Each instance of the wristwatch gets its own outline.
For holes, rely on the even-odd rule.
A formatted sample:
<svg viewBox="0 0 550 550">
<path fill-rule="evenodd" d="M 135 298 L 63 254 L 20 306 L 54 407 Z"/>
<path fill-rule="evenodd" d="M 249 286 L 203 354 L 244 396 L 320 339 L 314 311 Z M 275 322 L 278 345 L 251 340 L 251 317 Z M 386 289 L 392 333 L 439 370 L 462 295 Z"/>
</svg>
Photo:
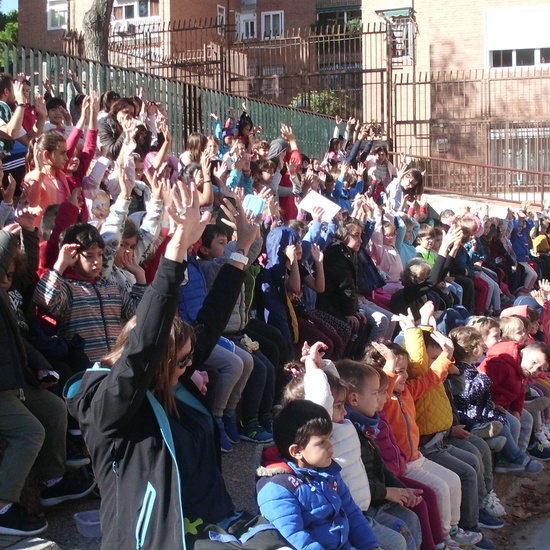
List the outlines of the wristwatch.
<svg viewBox="0 0 550 550">
<path fill-rule="evenodd" d="M 16 106 L 19 107 L 26 107 L 26 104 L 24 103 L 16 103 Z"/>
<path fill-rule="evenodd" d="M 246 266 L 247 265 L 249 261 L 248 257 L 238 252 L 234 252 L 230 255 L 230 259 L 236 262 L 241 263 Z"/>
</svg>

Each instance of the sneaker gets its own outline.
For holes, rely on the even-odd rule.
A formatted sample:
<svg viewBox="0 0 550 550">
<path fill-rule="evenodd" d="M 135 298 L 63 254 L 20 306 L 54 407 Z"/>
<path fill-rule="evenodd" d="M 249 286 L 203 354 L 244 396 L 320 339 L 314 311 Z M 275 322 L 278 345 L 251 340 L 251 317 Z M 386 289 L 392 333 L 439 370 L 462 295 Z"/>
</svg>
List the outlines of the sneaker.
<svg viewBox="0 0 550 550">
<path fill-rule="evenodd" d="M 78 468 L 90 464 L 90 459 L 88 455 L 83 437 L 69 434 L 68 433 L 66 441 L 67 452 L 65 465 L 70 468 Z"/>
<path fill-rule="evenodd" d="M 46 530 L 48 526 L 46 520 L 30 514 L 23 506 L 18 503 L 12 503 L 8 511 L 0 515 L 0 535 L 15 535 L 30 536 L 39 534 Z"/>
<path fill-rule="evenodd" d="M 447 535 L 444 540 L 445 546 L 442 550 L 456 550 L 460 549 L 460 546 L 448 535 Z"/>
<path fill-rule="evenodd" d="M 485 441 L 489 447 L 492 452 L 499 452 L 503 449 L 507 442 L 506 437 L 500 435 L 498 436 L 486 439 Z"/>
<path fill-rule="evenodd" d="M 241 438 L 245 440 L 257 443 L 265 443 L 273 441 L 272 434 L 268 433 L 262 428 L 257 419 L 253 419 L 247 422 L 240 421 L 239 426 L 239 430 Z"/>
<path fill-rule="evenodd" d="M 235 410 L 227 410 L 227 408 L 224 412 L 222 417 L 226 435 L 229 440 L 232 444 L 237 444 L 240 440 L 240 435 L 238 427 L 238 421 L 237 416 Z"/>
<path fill-rule="evenodd" d="M 539 443 L 535 441 L 535 442 L 527 448 L 527 453 L 534 458 L 538 460 L 545 461 L 550 460 L 550 449 L 546 449 Z"/>
<path fill-rule="evenodd" d="M 506 510 L 501 503 L 496 494 L 492 489 L 486 496 L 483 501 L 483 508 L 490 514 L 494 517 L 500 517 L 506 514 Z"/>
<path fill-rule="evenodd" d="M 550 441 L 543 430 L 539 430 L 541 431 L 536 431 L 534 432 L 534 436 L 537 442 L 541 444 L 546 449 L 550 448 Z"/>
<path fill-rule="evenodd" d="M 58 482 L 50 487 L 44 488 L 41 493 L 40 502 L 42 506 L 47 507 L 54 506 L 63 502 L 82 498 L 92 492 L 95 486 L 95 480 L 91 479 L 84 480 L 72 478 L 65 476 Z"/>
<path fill-rule="evenodd" d="M 481 508 L 479 511 L 479 519 L 478 523 L 479 527 L 482 527 L 488 529 L 492 529 L 494 530 L 503 528 L 507 524 L 502 520 L 497 518 L 492 515 L 485 509 Z"/>
<path fill-rule="evenodd" d="M 493 550 L 497 549 L 495 543 L 483 536 L 483 534 L 481 540 L 476 543 L 472 543 L 470 547 L 474 550 Z"/>
<path fill-rule="evenodd" d="M 481 533 L 465 530 L 456 526 L 452 526 L 450 534 L 451 538 L 460 546 L 469 546 L 477 543 L 481 541 L 483 537 Z"/>
<path fill-rule="evenodd" d="M 520 472 L 524 470 L 524 466 L 520 464 L 512 462 L 505 460 L 499 460 L 495 465 L 494 472 L 499 473 L 515 473 Z"/>
<path fill-rule="evenodd" d="M 269 413 L 264 413 L 266 414 L 262 414 L 259 418 L 259 422 L 260 424 L 264 429 L 265 431 L 271 434 L 273 433 L 273 416 Z"/>
<path fill-rule="evenodd" d="M 218 426 L 220 438 L 220 449 L 222 453 L 229 453 L 233 451 L 233 447 L 226 433 L 224 425 L 222 418 L 216 418 Z"/>
<path fill-rule="evenodd" d="M 523 467 L 526 473 L 531 474 L 536 474 L 540 473 L 543 469 L 543 465 L 539 462 L 526 458 L 526 460 L 524 463 Z"/>
<path fill-rule="evenodd" d="M 471 433 L 481 438 L 485 439 L 494 437 L 499 435 L 503 428 L 503 424 L 499 421 L 493 421 L 482 424 L 478 424 L 470 430 Z"/>
</svg>

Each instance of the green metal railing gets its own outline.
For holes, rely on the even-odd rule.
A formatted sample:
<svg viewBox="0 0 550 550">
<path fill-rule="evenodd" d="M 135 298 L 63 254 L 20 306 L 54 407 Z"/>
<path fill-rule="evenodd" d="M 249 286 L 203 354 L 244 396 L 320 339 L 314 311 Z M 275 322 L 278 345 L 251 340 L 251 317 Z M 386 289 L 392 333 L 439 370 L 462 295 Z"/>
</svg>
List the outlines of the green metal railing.
<svg viewBox="0 0 550 550">
<path fill-rule="evenodd" d="M 0 42 L 0 52 L 3 65 L 0 70 L 15 75 L 22 72 L 30 78 L 31 90 L 42 92 L 42 81 L 47 78 L 51 81 L 57 95 L 63 96 L 67 86 L 68 70 L 75 72 L 80 82 L 85 84 L 84 91 L 97 90 L 100 94 L 109 90 L 115 90 L 123 96 L 135 96 L 143 86 L 148 100 L 165 103 L 168 114 L 169 125 L 174 137 L 175 149 L 181 151 L 187 135 L 191 132 L 212 133 L 214 123 L 209 113 L 217 113 L 223 120 L 227 115 L 228 107 L 232 105 L 238 117 L 244 100 L 254 124 L 263 127 L 262 137 L 269 141 L 280 136 L 280 123 L 292 125 L 301 151 L 309 156 L 323 157 L 334 129 L 334 122 L 331 117 L 314 114 L 301 110 L 200 87 L 160 76 L 148 74 L 118 66 L 113 66 L 75 57 L 28 48 L 5 42 Z"/>
</svg>

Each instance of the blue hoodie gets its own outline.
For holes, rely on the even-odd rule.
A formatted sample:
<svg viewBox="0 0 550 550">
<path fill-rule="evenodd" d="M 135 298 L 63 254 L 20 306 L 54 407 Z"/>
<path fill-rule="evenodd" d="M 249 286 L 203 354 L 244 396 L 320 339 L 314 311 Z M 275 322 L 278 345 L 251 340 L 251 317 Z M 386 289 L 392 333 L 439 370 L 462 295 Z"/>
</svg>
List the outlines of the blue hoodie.
<svg viewBox="0 0 550 550">
<path fill-rule="evenodd" d="M 288 309 L 286 288 L 287 258 L 285 251 L 287 246 L 294 244 L 300 240 L 299 236 L 294 230 L 284 226 L 279 226 L 269 233 L 266 240 L 266 248 L 268 259 L 268 264 L 261 272 L 259 277 L 262 292 L 259 298 L 264 302 L 258 305 L 263 307 L 265 322 L 280 330 L 287 343 L 293 343 L 296 335 L 292 335 L 291 321 Z"/>
<path fill-rule="evenodd" d="M 291 462 L 287 462 L 288 467 L 293 471 L 260 478 L 257 484 L 257 499 L 261 514 L 272 523 L 296 550 L 349 550 L 353 548 L 360 550 L 369 550 L 378 546 L 378 541 L 368 521 L 353 500 L 349 491 L 340 474 L 341 467 L 333 461 L 330 467 L 321 470 L 301 469 Z"/>
</svg>

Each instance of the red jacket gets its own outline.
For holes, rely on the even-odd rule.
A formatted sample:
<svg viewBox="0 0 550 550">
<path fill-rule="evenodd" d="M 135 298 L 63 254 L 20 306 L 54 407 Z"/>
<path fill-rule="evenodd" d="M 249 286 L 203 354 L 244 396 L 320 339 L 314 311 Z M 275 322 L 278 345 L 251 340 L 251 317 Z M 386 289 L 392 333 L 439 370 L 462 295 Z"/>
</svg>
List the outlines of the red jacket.
<svg viewBox="0 0 550 550">
<path fill-rule="evenodd" d="M 495 404 L 501 406 L 510 411 L 521 413 L 524 407 L 526 378 L 524 376 L 521 367 L 521 356 L 520 352 L 524 345 L 514 341 L 504 341 L 494 345 L 488 350 L 486 358 L 478 367 L 479 372 L 486 373 L 491 379 L 493 383 L 490 388 L 491 396 Z"/>
</svg>

